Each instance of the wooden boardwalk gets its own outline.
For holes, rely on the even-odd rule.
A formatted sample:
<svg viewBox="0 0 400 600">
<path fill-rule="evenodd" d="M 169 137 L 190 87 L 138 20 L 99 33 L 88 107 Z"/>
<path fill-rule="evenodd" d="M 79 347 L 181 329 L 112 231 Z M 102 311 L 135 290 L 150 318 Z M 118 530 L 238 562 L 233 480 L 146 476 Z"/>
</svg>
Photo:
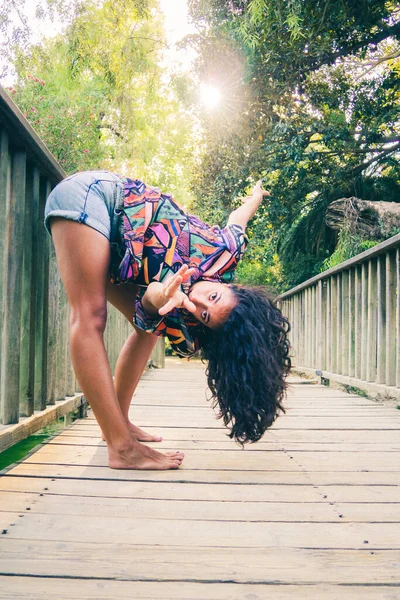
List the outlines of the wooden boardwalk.
<svg viewBox="0 0 400 600">
<path fill-rule="evenodd" d="M 106 467 L 106 448 L 99 438 L 99 429 L 93 418 L 78 421 L 0 477 L 0 598 L 19 600 L 53 599 L 218 600 L 249 599 L 288 600 L 399 600 L 400 592 L 400 410 L 318 385 L 293 384 L 287 404 L 289 409 L 259 443 L 242 451 L 227 437 L 205 399 L 205 381 L 202 364 L 170 361 L 165 370 L 150 370 L 141 381 L 132 406 L 132 418 L 150 431 L 161 432 L 165 441 L 158 447 L 185 451 L 184 467 L 177 471 L 162 472 L 112 471 Z"/>
</svg>

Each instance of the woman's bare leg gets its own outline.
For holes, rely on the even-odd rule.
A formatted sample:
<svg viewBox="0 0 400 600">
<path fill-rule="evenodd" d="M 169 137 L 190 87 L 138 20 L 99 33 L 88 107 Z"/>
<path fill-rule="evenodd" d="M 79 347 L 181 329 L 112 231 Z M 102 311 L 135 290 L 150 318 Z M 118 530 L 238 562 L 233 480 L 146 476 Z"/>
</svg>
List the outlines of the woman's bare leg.
<svg viewBox="0 0 400 600">
<path fill-rule="evenodd" d="M 133 438 L 118 402 L 103 338 L 107 315 L 106 296 L 106 286 L 110 256 L 110 248 L 108 240 L 98 232 L 87 226 L 73 221 L 54 217 L 50 223 L 60 272 L 71 308 L 70 335 L 70 345 L 71 357 L 77 378 L 86 397 L 106 438 L 109 454 L 109 464 L 111 468 L 132 469 L 164 469 L 177 468 L 182 460 L 182 455 L 166 456 L 142 444 Z"/>
<path fill-rule="evenodd" d="M 129 410 L 134 392 L 151 354 L 158 337 L 134 328 L 132 332 L 127 339 L 119 355 L 115 368 L 114 383 L 121 410 L 127 421 L 130 429 L 137 440 L 147 442 L 162 442 L 162 437 L 150 435 L 129 421 Z M 107 288 L 107 300 L 122 313 L 133 327 L 134 306 L 137 288 L 134 284 L 128 283 L 118 286 L 108 283 Z"/>
</svg>

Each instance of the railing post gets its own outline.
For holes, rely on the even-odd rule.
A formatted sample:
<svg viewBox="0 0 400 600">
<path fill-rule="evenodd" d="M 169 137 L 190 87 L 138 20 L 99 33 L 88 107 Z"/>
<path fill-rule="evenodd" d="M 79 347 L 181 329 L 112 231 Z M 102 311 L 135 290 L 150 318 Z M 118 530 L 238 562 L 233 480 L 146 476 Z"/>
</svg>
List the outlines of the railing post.
<svg viewBox="0 0 400 600">
<path fill-rule="evenodd" d="M 355 316 L 357 312 L 357 307 L 355 301 L 355 285 L 356 269 L 350 269 L 348 272 L 348 296 L 349 300 L 348 311 L 348 329 L 347 333 L 348 337 L 348 360 L 347 371 L 349 376 L 354 376 L 355 366 Z"/>
<path fill-rule="evenodd" d="M 342 356 L 343 352 L 342 343 L 342 315 L 343 311 L 342 298 L 342 273 L 338 273 L 336 278 L 337 282 L 337 289 L 336 312 L 336 359 L 335 363 L 336 367 L 336 372 L 342 373 Z"/>
<path fill-rule="evenodd" d="M 338 327 L 337 328 L 338 314 L 337 307 L 338 293 L 337 276 L 333 276 L 331 280 L 331 346 L 331 368 L 332 372 L 335 372 L 337 368 L 337 355 L 338 339 L 337 335 Z"/>
<path fill-rule="evenodd" d="M 373 259 L 368 262 L 368 321 L 367 354 L 367 359 L 366 380 L 370 382 L 375 381 L 376 377 L 377 349 L 377 259 Z"/>
<path fill-rule="evenodd" d="M 355 378 L 361 378 L 361 359 L 362 337 L 362 303 L 363 305 L 361 274 L 361 267 L 357 265 L 355 268 L 355 287 L 354 291 L 355 303 L 354 328 L 355 333 L 354 335 L 355 339 L 354 344 L 354 374 Z"/>
<path fill-rule="evenodd" d="M 310 365 L 312 368 L 316 368 L 316 364 L 317 360 L 316 356 L 317 352 L 317 341 L 316 337 L 317 321 L 316 309 L 317 297 L 317 287 L 313 286 L 311 289 L 311 338 L 312 342 L 311 349 L 311 356 Z"/>
<path fill-rule="evenodd" d="M 165 343 L 163 337 L 159 337 L 151 355 L 151 359 L 155 367 L 160 368 L 165 368 Z"/>
<path fill-rule="evenodd" d="M 342 300 L 341 319 L 341 349 L 341 373 L 348 376 L 349 350 L 349 337 L 348 333 L 349 325 L 349 271 L 345 270 L 342 274 L 342 291 L 341 296 Z"/>
<path fill-rule="evenodd" d="M 21 337 L 20 368 L 20 414 L 26 416 L 32 415 L 34 411 L 34 378 L 35 372 L 34 365 L 36 321 L 36 299 L 37 283 L 36 279 L 37 271 L 37 231 L 38 227 L 37 216 L 34 212 L 39 202 L 40 174 L 36 167 L 31 166 L 27 171 L 24 229 L 24 246 L 22 280 Z"/>
<path fill-rule="evenodd" d="M 50 246 L 49 259 L 49 276 L 47 293 L 48 299 L 48 327 L 47 350 L 47 384 L 46 403 L 51 405 L 55 403 L 56 397 L 57 360 L 57 310 L 59 291 L 59 280 L 54 247 L 50 240 L 47 240 Z"/>
<path fill-rule="evenodd" d="M 45 202 L 50 189 L 50 184 L 46 181 L 42 179 L 40 182 L 40 191 L 38 204 L 34 210 L 34 219 L 38 222 L 37 237 L 37 247 L 36 310 L 35 354 L 34 395 L 34 410 L 44 410 L 46 406 L 47 394 L 47 353 L 48 331 L 48 292 L 49 270 L 49 250 L 50 242 L 49 237 L 43 226 L 43 218 Z"/>
<path fill-rule="evenodd" d="M 361 363 L 360 372 L 360 377 L 363 381 L 366 379 L 367 367 L 367 357 L 368 329 L 368 281 L 367 277 L 368 265 L 364 263 L 362 264 L 361 279 L 361 339 L 360 352 L 361 356 L 360 365 Z"/>
<path fill-rule="evenodd" d="M 6 259 L 5 250 L 5 240 L 7 228 L 7 206 L 9 202 L 10 186 L 10 171 L 11 167 L 9 150 L 8 145 L 8 134 L 2 130 L 0 132 L 0 219 L 0 265 L 1 273 L 4 272 Z M 3 304 L 4 278 L 2 275 L 0 278 L 0 390 L 1 388 L 1 364 L 2 350 L 3 310 Z M 0 421 L 1 419 L 1 395 L 0 397 Z"/>
<path fill-rule="evenodd" d="M 384 383 L 386 378 L 386 265 L 385 256 L 379 256 L 377 259 L 377 364 L 376 381 L 379 383 Z"/>
<path fill-rule="evenodd" d="M 323 369 L 324 340 L 323 329 L 323 282 L 320 280 L 317 285 L 316 300 L 316 360 L 315 367 L 318 371 Z"/>
<path fill-rule="evenodd" d="M 327 371 L 332 371 L 332 306 L 331 302 L 332 292 L 331 286 L 332 280 L 330 277 L 327 282 L 326 297 L 326 325 L 325 329 L 326 337 L 326 366 Z"/>
<path fill-rule="evenodd" d="M 298 354 L 299 340 L 299 328 L 300 324 L 299 307 L 299 294 L 295 294 L 293 299 L 294 307 L 294 319 L 292 325 L 291 323 L 292 330 L 291 332 L 292 344 L 295 357 L 297 358 Z"/>
<path fill-rule="evenodd" d="M 396 371 L 396 386 L 400 388 L 400 248 L 398 247 L 396 251 L 396 271 L 397 293 L 397 306 L 396 317 L 397 321 L 396 326 L 396 333 L 397 345 L 396 354 L 397 358 Z"/>
<path fill-rule="evenodd" d="M 7 227 L 5 241 L 5 254 L 4 273 L 2 318 L 3 322 L 2 337 L 1 368 L 2 375 L 0 396 L 1 402 L 1 420 L 3 424 L 17 423 L 19 419 L 19 392 L 20 358 L 21 308 L 21 279 L 24 239 L 21 233 L 24 221 L 26 172 L 26 152 L 16 152 L 13 156 L 11 178 L 11 191 L 9 203 L 7 207 Z"/>
<path fill-rule="evenodd" d="M 390 386 L 396 385 L 396 345 L 397 347 L 397 354 L 400 352 L 398 347 L 399 341 L 398 335 L 396 344 L 396 284 L 396 251 L 386 253 L 386 262 L 385 266 L 386 272 L 386 356 L 386 371 L 385 376 L 386 384 Z M 398 293 L 400 295 L 400 287 Z"/>
</svg>

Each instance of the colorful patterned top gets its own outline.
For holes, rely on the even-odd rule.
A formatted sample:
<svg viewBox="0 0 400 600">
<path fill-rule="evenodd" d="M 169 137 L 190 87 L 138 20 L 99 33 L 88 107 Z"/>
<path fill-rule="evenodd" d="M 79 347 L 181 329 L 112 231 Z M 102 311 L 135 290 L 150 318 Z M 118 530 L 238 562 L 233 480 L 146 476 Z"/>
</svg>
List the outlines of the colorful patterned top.
<svg viewBox="0 0 400 600">
<path fill-rule="evenodd" d="M 183 291 L 187 294 L 192 284 L 200 279 L 228 283 L 232 281 L 237 264 L 242 257 L 248 241 L 247 237 L 240 225 L 230 225 L 224 228 L 211 227 L 196 217 L 187 213 L 169 194 L 164 194 L 136 179 L 122 178 L 125 194 L 123 212 L 123 247 L 124 255 L 120 264 L 114 267 L 112 273 L 112 281 L 117 284 L 130 280 L 139 285 L 139 291 L 136 299 L 134 323 L 141 329 L 160 335 L 167 335 L 172 347 L 180 356 L 192 356 L 199 348 L 196 333 L 201 324 L 185 309 L 174 309 L 164 316 L 152 317 L 146 314 L 142 304 L 142 299 L 148 284 L 153 281 L 163 281 L 172 274 L 176 273 L 184 263 L 195 269 L 190 279 L 182 284 Z"/>
</svg>

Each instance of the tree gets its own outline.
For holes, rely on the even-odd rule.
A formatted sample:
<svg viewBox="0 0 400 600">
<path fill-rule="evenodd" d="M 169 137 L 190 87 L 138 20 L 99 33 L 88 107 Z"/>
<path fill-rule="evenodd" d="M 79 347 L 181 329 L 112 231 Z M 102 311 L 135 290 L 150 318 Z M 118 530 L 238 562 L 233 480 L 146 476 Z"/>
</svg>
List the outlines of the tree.
<svg viewBox="0 0 400 600">
<path fill-rule="evenodd" d="M 155 10 L 155 4 L 151 4 L 148 11 L 143 10 L 144 4 L 131 0 L 106 0 L 100 4 L 87 2 L 77 8 L 76 13 L 64 32 L 53 38 L 31 46 L 17 49 L 14 65 L 19 79 L 9 92 L 64 168 L 68 173 L 89 168 L 105 168 L 144 179 L 174 193 L 181 201 L 186 201 L 189 194 L 185 170 L 189 167 L 195 141 L 190 130 L 191 114 L 184 107 L 162 65 L 162 55 L 165 45 L 162 21 Z"/>
<path fill-rule="evenodd" d="M 307 0 L 291 2 L 264 0 L 221 2 L 217 0 L 191 0 L 191 15 L 199 27 L 199 35 L 191 40 L 199 50 L 198 76 L 221 88 L 225 100 L 213 117 L 202 118 L 207 131 L 206 149 L 202 159 L 206 172 L 200 166 L 195 184 L 196 205 L 204 205 L 206 197 L 214 204 L 209 214 L 223 217 L 229 210 L 227 201 L 247 192 L 250 183 L 262 176 L 273 197 L 252 223 L 253 242 L 265 260 L 265 282 L 269 283 L 270 259 L 278 253 L 282 266 L 282 287 L 290 287 L 317 273 L 336 246 L 337 236 L 325 224 L 326 206 L 337 198 L 355 195 L 366 200 L 399 201 L 399 164 L 400 132 L 398 104 L 400 11 L 396 5 L 379 0 L 360 2 L 340 2 Z M 205 176 L 210 170 L 213 164 L 212 179 Z"/>
</svg>

